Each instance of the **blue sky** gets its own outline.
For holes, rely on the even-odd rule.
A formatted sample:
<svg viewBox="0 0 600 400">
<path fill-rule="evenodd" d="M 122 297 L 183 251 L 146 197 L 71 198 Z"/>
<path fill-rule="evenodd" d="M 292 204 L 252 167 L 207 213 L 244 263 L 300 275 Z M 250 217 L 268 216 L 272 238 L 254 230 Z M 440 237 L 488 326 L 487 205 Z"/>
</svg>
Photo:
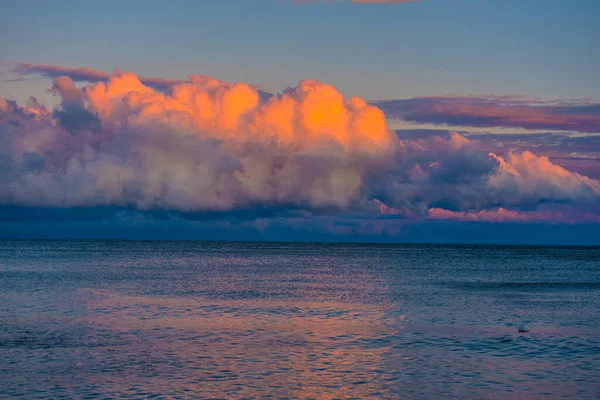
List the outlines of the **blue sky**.
<svg viewBox="0 0 600 400">
<path fill-rule="evenodd" d="M 0 52 L 2 60 L 90 67 L 107 71 L 117 68 L 151 76 L 184 78 L 190 73 L 213 76 L 222 80 L 251 82 L 275 93 L 303 79 L 319 79 L 333 84 L 346 95 L 356 95 L 368 99 L 384 99 L 453 94 L 515 94 L 553 98 L 583 98 L 600 99 L 600 85 L 596 84 L 600 61 L 598 48 L 600 3 L 594 0 L 422 0 L 417 3 L 367 5 L 344 2 L 295 5 L 290 1 L 251 0 L 203 1 L 175 1 L 166 6 L 164 1 L 116 1 L 86 2 L 65 0 L 57 2 L 21 1 L 0 1 Z M 3 81 L 0 90 L 20 99 L 33 88 L 43 94 L 45 83 L 21 85 Z"/>
</svg>

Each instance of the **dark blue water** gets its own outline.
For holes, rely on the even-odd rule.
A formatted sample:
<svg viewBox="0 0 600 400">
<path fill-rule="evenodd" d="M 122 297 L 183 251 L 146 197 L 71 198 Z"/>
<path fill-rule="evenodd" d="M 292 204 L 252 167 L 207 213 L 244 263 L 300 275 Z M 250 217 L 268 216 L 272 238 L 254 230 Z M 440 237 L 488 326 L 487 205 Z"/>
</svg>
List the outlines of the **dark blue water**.
<svg viewBox="0 0 600 400">
<path fill-rule="evenodd" d="M 106 242 L 0 241 L 0 396 L 34 398 L 323 398 L 489 398 L 600 398 L 600 248 L 317 244 L 216 243 L 202 242 Z M 518 333 L 516 326 L 527 321 L 530 333 Z"/>
</svg>

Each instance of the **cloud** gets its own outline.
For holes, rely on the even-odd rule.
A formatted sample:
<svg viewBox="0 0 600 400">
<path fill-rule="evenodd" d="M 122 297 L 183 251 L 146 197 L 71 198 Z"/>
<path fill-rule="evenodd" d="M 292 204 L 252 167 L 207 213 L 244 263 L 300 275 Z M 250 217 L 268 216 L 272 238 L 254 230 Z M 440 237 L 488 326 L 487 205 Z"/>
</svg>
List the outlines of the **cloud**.
<svg viewBox="0 0 600 400">
<path fill-rule="evenodd" d="M 503 134 L 461 132 L 462 135 L 476 143 L 479 149 L 488 153 L 493 153 L 503 156 L 510 152 L 517 153 L 528 151 L 538 154 L 545 154 L 553 163 L 557 164 L 570 171 L 596 179 L 600 179 L 600 135 L 588 134 L 566 133 L 501 133 Z M 413 140 L 444 136 L 449 131 L 440 129 L 402 129 L 395 132 L 406 140 Z"/>
<path fill-rule="evenodd" d="M 527 150 L 548 156 L 551 161 L 567 169 L 596 179 L 600 178 L 600 135 L 575 136 L 568 134 L 539 133 L 539 134 L 531 133 L 527 134 L 466 134 L 469 138 L 477 142 L 479 147 L 483 150 L 500 154 L 511 152 L 522 152 Z"/>
<path fill-rule="evenodd" d="M 580 215 L 574 215 L 570 210 L 566 213 L 554 211 L 545 211 L 541 210 L 531 211 L 516 211 L 501 208 L 486 210 L 459 212 L 436 208 L 433 208 L 428 211 L 428 218 L 434 220 L 456 220 L 461 221 L 506 222 L 547 222 L 570 223 L 582 222 L 593 223 L 600 223 L 600 216 L 587 213 Z"/>
<path fill-rule="evenodd" d="M 330 228 L 338 231 L 362 229 L 374 232 L 398 232 L 397 226 L 388 221 L 452 218 L 460 220 L 497 213 L 504 215 L 528 215 L 543 210 L 549 222 L 566 222 L 550 215 L 569 212 L 569 222 L 590 221 L 600 212 L 600 181 L 570 171 L 531 151 L 496 153 L 481 148 L 476 142 L 455 132 L 423 137 L 401 137 L 387 127 L 384 112 L 359 98 L 344 98 L 334 86 L 308 79 L 276 96 L 265 98 L 249 84 L 224 82 L 209 77 L 191 76 L 188 81 L 174 85 L 164 92 L 153 89 L 134 74 L 117 71 L 105 78 L 78 89 L 68 75 L 55 78 L 51 91 L 62 101 L 51 111 L 32 98 L 25 106 L 0 98 L 0 204 L 7 206 L 73 209 L 106 207 L 152 213 L 162 213 L 192 220 L 231 214 L 246 220 L 259 219 L 257 225 L 263 230 L 267 219 L 284 218 L 289 221 L 318 217 L 353 221 Z M 530 221 L 511 216 L 510 221 Z"/>
<path fill-rule="evenodd" d="M 7 63 L 14 66 L 13 72 L 22 75 L 29 75 L 36 74 L 51 78 L 57 78 L 62 76 L 66 76 L 77 82 L 103 82 L 109 79 L 112 74 L 87 67 L 73 67 L 54 65 L 35 64 L 27 63 Z M 162 91 L 166 90 L 175 85 L 186 82 L 185 80 L 167 79 L 152 77 L 148 77 L 140 76 L 139 79 L 143 84 Z"/>
<path fill-rule="evenodd" d="M 588 100 L 572 100 L 544 101 L 540 99 L 515 96 L 504 96 L 470 97 L 449 96 L 445 97 L 424 97 L 409 99 L 376 101 L 372 103 L 382 109 L 390 119 L 401 119 L 411 122 L 455 126 L 520 128 L 536 130 L 556 130 L 580 132 L 600 132 L 600 103 L 595 103 Z"/>
<path fill-rule="evenodd" d="M 332 86 L 313 81 L 304 81 L 295 89 L 270 101 L 262 102 L 257 91 L 247 84 L 231 84 L 209 78 L 195 77 L 188 83 L 175 86 L 169 94 L 160 93 L 143 84 L 135 75 L 116 72 L 108 81 L 86 86 L 80 91 L 61 79 L 55 82 L 55 90 L 62 98 L 62 106 L 53 113 L 34 102 L 23 108 L 4 99 L 5 129 L 13 144 L 10 156 L 13 167 L 21 171 L 24 153 L 36 154 L 44 160 L 45 170 L 34 173 L 27 171 L 17 175 L 6 196 L 17 204 L 55 206 L 59 207 L 109 205 L 130 206 L 143 209 L 162 208 L 190 211 L 201 210 L 227 210 L 258 205 L 300 207 L 347 207 L 359 197 L 365 169 L 376 169 L 393 153 L 395 136 L 388 129 L 381 111 L 356 98 L 347 100 Z M 82 110 L 101 120 L 101 131 L 85 130 L 73 132 L 72 125 L 82 126 L 86 122 Z M 87 105 L 85 111 L 74 105 L 82 97 Z M 77 122 L 65 124 L 66 116 Z"/>
<path fill-rule="evenodd" d="M 93 83 L 106 82 L 115 74 L 119 74 L 120 70 L 115 70 L 113 74 L 97 70 L 87 67 L 72 67 L 56 65 L 51 65 L 11 62 L 0 63 L 13 67 L 11 72 L 20 76 L 19 80 L 28 75 L 40 75 L 51 79 L 67 77 L 76 82 L 89 82 Z M 192 80 L 202 80 L 202 76 L 191 74 L 187 80 L 177 79 L 168 79 L 157 77 L 152 77 L 138 76 L 137 79 L 144 85 L 159 91 L 165 92 L 177 85 L 187 83 Z M 264 100 L 268 99 L 274 95 L 259 89 L 257 89 L 259 96 Z"/>
</svg>

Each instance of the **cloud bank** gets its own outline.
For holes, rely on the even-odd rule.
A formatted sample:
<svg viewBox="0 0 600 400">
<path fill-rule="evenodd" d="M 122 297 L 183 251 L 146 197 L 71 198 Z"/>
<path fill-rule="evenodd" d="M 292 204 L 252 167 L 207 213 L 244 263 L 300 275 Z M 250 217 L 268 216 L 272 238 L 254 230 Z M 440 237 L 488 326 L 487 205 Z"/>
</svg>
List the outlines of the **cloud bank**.
<svg viewBox="0 0 600 400">
<path fill-rule="evenodd" d="M 67 209 L 72 208 L 118 207 L 149 212 L 166 211 L 188 219 L 199 215 L 237 213 L 250 219 L 257 215 L 339 215 L 357 220 L 437 219 L 503 221 L 590 222 L 600 213 L 600 182 L 552 163 L 548 158 L 528 151 L 500 154 L 483 150 L 475 142 L 455 132 L 423 138 L 402 138 L 388 128 L 383 111 L 359 98 L 344 98 L 333 86 L 309 79 L 268 100 L 249 84 L 224 82 L 208 77 L 191 75 L 188 81 L 170 85 L 165 92 L 155 90 L 134 74 L 117 72 L 79 89 L 71 76 L 57 76 L 51 89 L 60 99 L 60 105 L 50 110 L 33 98 L 24 106 L 0 97 L 0 205 Z"/>
</svg>

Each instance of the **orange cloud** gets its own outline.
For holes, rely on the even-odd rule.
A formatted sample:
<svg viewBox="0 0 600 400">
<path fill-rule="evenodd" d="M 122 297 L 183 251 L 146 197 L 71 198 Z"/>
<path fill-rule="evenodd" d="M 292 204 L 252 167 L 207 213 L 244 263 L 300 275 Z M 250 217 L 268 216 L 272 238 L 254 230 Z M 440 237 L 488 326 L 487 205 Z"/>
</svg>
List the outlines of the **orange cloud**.
<svg viewBox="0 0 600 400">
<path fill-rule="evenodd" d="M 32 206 L 63 207 L 117 206 L 144 210 L 157 209 L 184 212 L 227 212 L 250 210 L 308 210 L 312 212 L 346 212 L 388 218 L 532 221 L 529 211 L 542 204 L 570 205 L 580 210 L 572 219 L 585 220 L 584 214 L 599 214 L 600 181 L 569 171 L 532 152 L 497 154 L 481 150 L 476 143 L 453 131 L 444 136 L 413 139 L 400 138 L 387 127 L 383 111 L 357 97 L 345 98 L 334 86 L 310 79 L 267 99 L 247 83 L 232 83 L 195 75 L 163 92 L 151 87 L 135 74 L 117 71 L 106 78 L 80 88 L 66 75 L 55 79 L 52 91 L 61 98 L 60 105 L 51 111 L 33 99 L 24 107 L 0 97 L 0 139 L 7 144 L 0 151 L 0 203 Z M 547 209 L 548 214 L 534 214 L 541 218 L 559 218 L 558 213 Z"/>
<path fill-rule="evenodd" d="M 80 118 L 79 124 L 71 122 L 69 127 L 80 127 L 93 117 L 101 121 L 102 135 L 62 131 L 52 119 L 45 121 L 47 133 L 42 137 L 39 129 L 17 134 L 15 157 L 24 154 L 52 154 L 53 159 L 43 162 L 49 168 L 54 161 L 63 172 L 57 176 L 51 168 L 25 176 L 12 195 L 17 203 L 81 206 L 95 203 L 129 205 L 139 208 L 166 208 L 188 210 L 220 210 L 257 204 L 283 204 L 314 207 L 346 207 L 360 197 L 366 167 L 383 163 L 393 152 L 398 140 L 387 127 L 382 111 L 357 98 L 346 99 L 332 86 L 316 81 L 303 81 L 294 89 L 266 101 L 262 101 L 257 90 L 244 83 L 228 83 L 206 77 L 192 76 L 190 81 L 175 86 L 166 94 L 146 86 L 132 73 L 116 72 L 105 81 L 89 85 L 80 90 L 62 78 L 55 83 L 56 91 L 64 97 L 83 97 L 86 109 L 70 110 L 72 119 Z M 80 180 L 84 185 L 67 197 L 48 189 L 62 187 L 73 179 Z M 64 142 L 71 150 L 58 149 Z M 102 148 L 95 148 L 98 141 L 103 143 Z M 37 110 L 30 106 L 29 115 Z"/>
</svg>

